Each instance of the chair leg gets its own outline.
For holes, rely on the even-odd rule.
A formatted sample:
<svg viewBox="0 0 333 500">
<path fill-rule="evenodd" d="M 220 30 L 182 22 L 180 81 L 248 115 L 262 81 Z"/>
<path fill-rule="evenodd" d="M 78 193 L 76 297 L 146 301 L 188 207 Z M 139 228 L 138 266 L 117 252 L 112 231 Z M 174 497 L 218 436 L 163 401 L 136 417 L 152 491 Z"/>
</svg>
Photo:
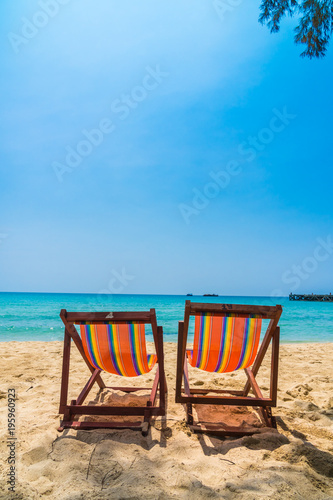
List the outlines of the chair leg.
<svg viewBox="0 0 333 500">
<path fill-rule="evenodd" d="M 187 396 L 191 396 L 189 381 L 188 369 L 187 362 L 187 357 L 185 354 L 184 369 L 184 389 Z M 186 403 L 186 412 L 187 424 L 191 426 L 194 422 L 193 417 L 193 408 L 191 403 Z"/>
<path fill-rule="evenodd" d="M 270 425 L 270 427 L 275 428 L 277 428 L 276 420 L 274 416 L 272 415 L 272 411 L 271 407 L 266 407 L 266 410 Z"/>
<path fill-rule="evenodd" d="M 68 424 L 74 421 L 74 419 L 75 415 L 72 413 L 70 409 L 66 409 L 64 412 L 63 420 L 61 421 L 60 425 L 57 430 L 60 432 L 64 432 L 63 431 L 67 426 L 68 428 Z M 75 405 L 76 404 L 76 400 L 72 400 L 71 403 L 71 405 Z"/>
<path fill-rule="evenodd" d="M 146 410 L 144 416 L 144 420 L 141 429 L 142 436 L 145 437 L 148 435 L 150 427 L 151 414 L 149 410 Z"/>
<path fill-rule="evenodd" d="M 278 377 L 279 353 L 280 327 L 276 327 L 272 340 L 272 344 L 271 367 L 271 380 L 270 393 L 270 397 L 274 402 L 274 406 L 276 406 L 277 395 Z"/>
<path fill-rule="evenodd" d="M 276 428 L 277 428 L 276 421 L 275 417 L 272 414 L 272 412 L 271 407 L 261 407 L 259 408 L 258 409 L 260 414 L 267 427 Z"/>
<path fill-rule="evenodd" d="M 71 338 L 66 328 L 65 329 L 63 352 L 62 374 L 61 383 L 61 387 L 60 402 L 59 413 L 63 413 L 63 409 L 67 406 L 68 391 L 69 379 L 70 356 L 71 342 Z"/>
<path fill-rule="evenodd" d="M 193 425 L 194 422 L 193 417 L 193 410 L 192 405 L 191 403 L 187 403 L 186 406 L 186 410 L 187 424 L 189 425 Z"/>
<path fill-rule="evenodd" d="M 271 418 L 272 428 L 277 429 L 277 426 L 276 417 L 272 415 Z"/>
</svg>

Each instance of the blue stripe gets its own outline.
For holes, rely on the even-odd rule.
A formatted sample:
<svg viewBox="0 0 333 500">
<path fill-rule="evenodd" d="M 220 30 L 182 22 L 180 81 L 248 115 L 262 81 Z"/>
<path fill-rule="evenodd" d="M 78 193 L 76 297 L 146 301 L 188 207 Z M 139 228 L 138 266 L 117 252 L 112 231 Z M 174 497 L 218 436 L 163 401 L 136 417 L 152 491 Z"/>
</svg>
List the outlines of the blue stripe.
<svg viewBox="0 0 333 500">
<path fill-rule="evenodd" d="M 236 368 L 234 369 L 237 370 L 238 370 L 242 363 L 244 359 L 245 354 L 247 345 L 248 345 L 248 341 L 250 326 L 250 318 L 246 318 L 245 321 L 244 335 L 243 339 L 242 350 L 241 354 L 240 359 Z"/>
<path fill-rule="evenodd" d="M 115 368 L 119 375 L 122 375 L 117 359 L 115 355 L 115 348 L 112 331 L 112 325 L 108 324 L 110 325 L 107 325 L 107 331 L 110 349 L 109 349 L 112 362 Z"/>
<path fill-rule="evenodd" d="M 102 369 L 102 367 L 100 367 L 96 359 L 93 348 L 92 335 L 91 331 L 92 329 L 92 325 L 87 325 L 86 327 L 85 325 L 85 330 L 87 339 L 87 343 L 92 363 L 95 367 L 95 368 Z"/>
<path fill-rule="evenodd" d="M 140 376 L 141 372 L 138 365 L 135 349 L 135 330 L 134 325 L 133 323 L 129 323 L 128 325 L 130 336 L 130 344 L 131 354 L 133 365 L 138 376 L 139 374 Z"/>
<path fill-rule="evenodd" d="M 220 348 L 218 361 L 215 371 L 217 371 L 220 369 L 222 361 L 223 354 L 225 350 L 226 334 L 227 327 L 227 323 L 228 317 L 223 317 L 221 342 L 220 343 Z"/>
</svg>

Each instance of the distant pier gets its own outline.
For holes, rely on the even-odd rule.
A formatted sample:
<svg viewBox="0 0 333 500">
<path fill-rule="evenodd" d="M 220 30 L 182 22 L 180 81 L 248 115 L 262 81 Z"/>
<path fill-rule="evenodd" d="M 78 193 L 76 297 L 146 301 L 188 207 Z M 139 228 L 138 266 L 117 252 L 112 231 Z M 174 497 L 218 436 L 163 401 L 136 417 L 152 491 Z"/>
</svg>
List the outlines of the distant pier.
<svg viewBox="0 0 333 500">
<path fill-rule="evenodd" d="M 303 301 L 324 302 L 333 302 L 333 296 L 330 292 L 330 294 L 323 295 L 313 294 L 294 294 L 290 293 L 289 296 L 289 300 L 294 301 Z"/>
</svg>

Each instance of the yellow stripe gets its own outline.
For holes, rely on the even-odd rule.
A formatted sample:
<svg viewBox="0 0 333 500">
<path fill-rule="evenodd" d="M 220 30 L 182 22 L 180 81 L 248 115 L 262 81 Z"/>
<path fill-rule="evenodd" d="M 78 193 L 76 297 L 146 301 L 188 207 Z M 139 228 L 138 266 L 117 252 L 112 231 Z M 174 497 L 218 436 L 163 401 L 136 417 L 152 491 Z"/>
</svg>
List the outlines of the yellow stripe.
<svg viewBox="0 0 333 500">
<path fill-rule="evenodd" d="M 207 326 L 207 334 L 206 349 L 207 353 L 205 362 L 204 366 L 204 370 L 206 370 L 208 364 L 211 351 L 210 352 L 211 346 L 211 336 L 213 324 L 213 316 L 210 316 L 210 318 L 209 322 Z"/>
<path fill-rule="evenodd" d="M 234 318 L 228 317 L 226 319 L 227 323 L 226 334 L 226 344 L 225 352 L 223 355 L 223 359 L 221 367 L 218 373 L 222 373 L 225 369 L 230 359 L 230 355 L 232 343 L 233 331 L 234 322 Z"/>
<path fill-rule="evenodd" d="M 249 333 L 248 340 L 246 348 L 245 356 L 244 357 L 243 362 L 240 367 L 240 369 L 244 367 L 247 367 L 248 362 L 251 356 L 253 347 L 253 343 L 255 327 L 256 320 L 251 318 L 249 321 L 250 323 Z"/>
<path fill-rule="evenodd" d="M 248 363 L 249 364 L 254 353 L 255 349 L 255 345 L 257 338 L 258 334 L 260 338 L 261 326 L 261 320 L 257 319 L 253 319 L 254 325 L 254 330 L 252 344 L 251 348 L 251 352 L 249 356 Z M 260 322 L 260 327 L 259 325 Z M 257 348 L 258 350 L 258 345 Z"/>
<path fill-rule="evenodd" d="M 141 374 L 143 374 L 147 371 L 143 364 L 142 355 L 142 348 L 140 340 L 140 325 L 135 323 L 134 327 L 135 339 L 135 352 L 136 354 L 138 367 Z"/>
<path fill-rule="evenodd" d="M 114 355 L 117 360 L 119 368 L 120 371 L 123 376 L 128 376 L 123 362 L 120 350 L 118 339 L 118 329 L 116 324 L 112 324 L 112 331 L 115 349 Z"/>
<path fill-rule="evenodd" d="M 89 325 L 91 336 L 92 341 L 93 353 L 96 359 L 97 364 L 100 368 L 104 369 L 104 367 L 100 354 L 98 340 L 97 330 L 97 326 L 95 325 Z"/>
<path fill-rule="evenodd" d="M 203 343 L 202 351 L 201 355 L 201 359 L 199 368 L 202 369 L 206 366 L 209 352 L 209 341 L 208 343 L 209 336 L 210 326 L 212 318 L 211 316 L 206 316 L 204 317 L 203 318 L 204 322 Z"/>
</svg>

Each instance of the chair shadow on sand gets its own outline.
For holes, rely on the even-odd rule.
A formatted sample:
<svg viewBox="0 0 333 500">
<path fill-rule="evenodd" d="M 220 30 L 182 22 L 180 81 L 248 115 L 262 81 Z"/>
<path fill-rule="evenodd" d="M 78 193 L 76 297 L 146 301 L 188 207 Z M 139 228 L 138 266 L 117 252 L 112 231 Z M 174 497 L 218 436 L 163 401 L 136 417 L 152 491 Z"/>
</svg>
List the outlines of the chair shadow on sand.
<svg viewBox="0 0 333 500">
<path fill-rule="evenodd" d="M 239 430 L 239 436 L 220 436 L 212 432 L 198 434 L 198 439 L 205 455 L 226 454 L 230 450 L 234 448 L 253 444 L 260 445 L 258 448 L 266 449 L 272 451 L 281 446 L 289 443 L 289 440 L 275 429 L 265 426 L 260 412 L 254 407 L 202 405 L 195 405 L 193 408 L 193 417 L 203 423 L 208 422 L 219 429 L 230 426 L 235 429 Z M 265 439 L 261 439 L 263 435 Z"/>
<path fill-rule="evenodd" d="M 248 436 L 228 438 L 204 434 L 199 434 L 199 442 L 202 448 L 203 452 L 206 456 L 217 455 L 225 455 L 231 450 L 235 448 L 242 447 L 259 450 L 266 450 L 270 452 L 275 452 L 274 459 L 294 465 L 305 460 L 309 467 L 318 474 L 329 478 L 333 478 L 333 456 L 330 452 L 323 451 L 309 441 L 307 436 L 299 431 L 288 426 L 284 420 L 278 415 L 276 419 L 278 425 L 278 429 L 273 429 L 266 427 L 258 427 L 258 432 Z M 200 411 L 200 418 L 204 419 L 208 417 L 211 421 L 212 415 L 205 413 L 206 409 Z M 287 433 L 291 435 L 299 441 L 291 441 L 285 434 Z M 242 415 L 236 411 L 235 414 L 239 421 Z M 284 445 L 291 445 L 292 449 L 285 450 Z M 233 424 L 237 424 L 235 420 L 231 420 Z M 244 429 L 244 424 L 239 428 Z M 226 418 L 232 418 L 230 414 Z M 285 433 L 279 432 L 279 428 Z M 244 407 L 239 410 L 243 411 Z M 230 460 L 225 460 L 232 463 Z"/>
<path fill-rule="evenodd" d="M 114 391 L 109 389 L 99 390 L 94 399 L 87 403 L 88 406 L 102 406 L 104 405 L 122 407 L 140 407 L 145 406 L 150 397 L 149 389 L 130 393 L 125 393 L 121 391 Z M 154 418 L 152 418 L 147 437 L 142 436 L 140 430 L 135 430 L 126 433 L 126 442 L 139 445 L 146 449 L 150 449 L 157 445 L 163 448 L 167 447 L 167 439 L 172 436 L 172 431 L 167 425 L 167 416 L 161 416 L 158 421 Z M 85 442 L 94 443 L 98 443 L 102 440 L 112 440 L 122 442 L 124 441 L 124 433 L 131 428 L 124 427 L 120 429 L 105 428 L 85 430 L 77 430 L 76 436 L 71 435 L 70 429 L 65 429 L 62 435 L 58 436 L 57 441 L 64 439 L 73 439 Z M 81 416 L 80 421 L 84 422 L 86 421 L 93 422 L 106 421 L 111 423 L 116 422 L 122 422 L 133 423 L 133 427 L 138 426 L 143 422 L 143 417 L 111 415 L 107 416 Z M 160 432 L 160 439 L 152 438 L 152 432 L 151 427 Z"/>
<path fill-rule="evenodd" d="M 158 421 L 152 419 L 147 436 L 143 436 L 139 430 L 119 429 L 111 429 L 103 428 L 84 430 L 65 429 L 53 442 L 49 458 L 54 461 L 62 461 L 64 456 L 76 457 L 75 460 L 86 473 L 85 480 L 91 485 L 101 491 L 114 486 L 120 481 L 124 475 L 131 474 L 135 470 L 137 462 L 141 460 L 145 453 L 156 447 L 166 448 L 168 438 L 173 433 L 166 425 L 166 417 L 162 416 Z M 106 393 L 98 393 L 94 400 L 89 402 L 89 405 L 101 404 L 105 400 L 118 405 L 119 398 L 124 396 Z M 143 393 L 138 395 L 132 393 L 131 405 L 143 405 L 149 396 Z M 124 446 L 132 451 L 123 454 L 122 447 Z M 123 461 L 124 457 L 129 458 L 125 468 Z M 115 417 L 109 416 L 110 422 Z M 116 416 L 118 423 L 120 416 Z M 90 417 L 81 417 L 82 420 Z M 160 431 L 157 435 L 155 430 Z"/>
<path fill-rule="evenodd" d="M 296 455 L 299 459 L 304 458 L 310 467 L 319 474 L 333 479 L 333 454 L 321 450 L 309 441 L 307 436 L 300 431 L 290 428 L 281 417 L 277 417 L 277 422 L 283 431 L 288 432 L 294 437 L 298 439 L 303 443 L 296 443 L 297 450 Z"/>
</svg>

